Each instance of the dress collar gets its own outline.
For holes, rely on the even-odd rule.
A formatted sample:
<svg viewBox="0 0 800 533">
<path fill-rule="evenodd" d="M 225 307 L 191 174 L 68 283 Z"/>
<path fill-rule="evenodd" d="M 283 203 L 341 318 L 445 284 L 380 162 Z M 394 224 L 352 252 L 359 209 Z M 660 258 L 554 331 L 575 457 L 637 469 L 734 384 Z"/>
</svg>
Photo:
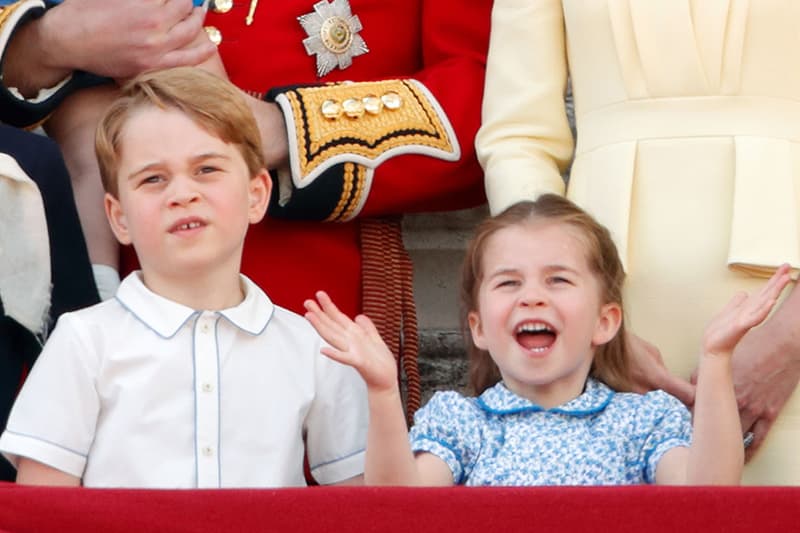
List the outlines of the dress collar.
<svg viewBox="0 0 800 533">
<path fill-rule="evenodd" d="M 119 303 L 149 328 L 165 339 L 173 337 L 187 321 L 205 311 L 193 309 L 163 297 L 153 292 L 145 286 L 141 279 L 141 272 L 137 271 L 130 274 L 122 281 L 115 297 Z M 274 312 L 274 306 L 264 292 L 246 276 L 240 274 L 240 279 L 245 295 L 243 301 L 237 306 L 212 313 L 224 318 L 234 326 L 251 335 L 258 335 L 265 329 Z"/>
<path fill-rule="evenodd" d="M 615 392 L 602 382 L 590 377 L 587 381 L 584 391 L 580 396 L 562 405 L 557 406 L 550 409 L 546 409 L 512 392 L 501 382 L 483 392 L 477 399 L 478 405 L 487 412 L 494 414 L 513 414 L 529 412 L 546 412 L 569 415 L 579 417 L 593 414 L 602 411 L 610 402 Z"/>
</svg>

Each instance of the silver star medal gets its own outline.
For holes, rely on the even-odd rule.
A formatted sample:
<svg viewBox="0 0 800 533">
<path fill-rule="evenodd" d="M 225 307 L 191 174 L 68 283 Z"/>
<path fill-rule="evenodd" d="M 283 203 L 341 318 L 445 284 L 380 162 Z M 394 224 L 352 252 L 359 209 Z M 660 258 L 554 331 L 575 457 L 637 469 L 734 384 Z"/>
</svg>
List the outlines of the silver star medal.
<svg viewBox="0 0 800 533">
<path fill-rule="evenodd" d="M 369 51 L 365 42 L 358 32 L 362 30 L 362 26 L 358 16 L 352 15 L 349 0 L 322 0 L 314 4 L 314 12 L 298 17 L 298 20 L 308 36 L 303 42 L 308 55 L 316 55 L 318 77 L 323 77 L 335 68 L 345 69 L 352 64 L 352 58 L 365 53 Z"/>
</svg>

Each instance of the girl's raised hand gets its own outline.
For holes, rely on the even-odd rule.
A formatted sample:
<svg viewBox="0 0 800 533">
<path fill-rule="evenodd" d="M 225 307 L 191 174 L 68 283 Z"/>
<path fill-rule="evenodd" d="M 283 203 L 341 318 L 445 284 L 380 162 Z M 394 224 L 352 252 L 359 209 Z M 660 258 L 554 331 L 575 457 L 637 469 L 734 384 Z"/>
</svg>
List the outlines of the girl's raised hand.
<svg viewBox="0 0 800 533">
<path fill-rule="evenodd" d="M 703 340 L 703 347 L 706 354 L 730 355 L 738 342 L 751 328 L 761 323 L 767 316 L 775 304 L 781 292 L 791 280 L 789 265 L 785 264 L 780 266 L 760 291 L 752 295 L 743 292 L 737 293 L 721 312 L 717 314 L 706 328 Z"/>
<path fill-rule="evenodd" d="M 306 309 L 305 317 L 330 346 L 322 348 L 321 353 L 341 363 L 354 367 L 362 377 L 371 391 L 394 390 L 397 386 L 397 363 L 391 352 L 381 337 L 372 321 L 364 315 L 358 315 L 353 321 L 338 309 L 327 294 L 323 291 L 317 291 L 315 300 L 310 299 L 303 302 Z"/>
</svg>

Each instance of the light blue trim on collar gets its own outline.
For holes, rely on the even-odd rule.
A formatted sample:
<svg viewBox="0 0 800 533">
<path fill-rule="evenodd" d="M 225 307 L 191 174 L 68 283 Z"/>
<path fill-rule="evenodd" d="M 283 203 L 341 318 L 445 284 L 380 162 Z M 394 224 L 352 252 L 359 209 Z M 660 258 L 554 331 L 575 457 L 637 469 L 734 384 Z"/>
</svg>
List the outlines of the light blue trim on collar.
<svg viewBox="0 0 800 533">
<path fill-rule="evenodd" d="M 245 275 L 240 274 L 241 284 L 246 297 L 238 306 L 219 311 L 219 315 L 236 327 L 250 335 L 257 336 L 264 332 L 274 314 L 275 306 L 261 288 Z"/>
<path fill-rule="evenodd" d="M 120 305 L 144 325 L 164 339 L 171 339 L 189 321 L 201 313 L 201 312 L 165 298 L 147 288 L 141 279 L 139 270 L 128 275 L 121 283 L 115 296 Z M 245 298 L 238 306 L 215 312 L 237 328 L 251 335 L 256 336 L 264 332 L 274 313 L 275 306 L 261 289 L 247 277 L 239 274 Z"/>
<path fill-rule="evenodd" d="M 477 405 L 483 410 L 490 414 L 505 415 L 525 413 L 545 412 L 579 417 L 595 414 L 605 409 L 611 401 L 615 392 L 603 383 L 593 378 L 588 378 L 584 391 L 581 395 L 565 404 L 548 409 L 542 407 L 512 392 L 501 382 L 481 394 L 476 400 Z"/>
</svg>

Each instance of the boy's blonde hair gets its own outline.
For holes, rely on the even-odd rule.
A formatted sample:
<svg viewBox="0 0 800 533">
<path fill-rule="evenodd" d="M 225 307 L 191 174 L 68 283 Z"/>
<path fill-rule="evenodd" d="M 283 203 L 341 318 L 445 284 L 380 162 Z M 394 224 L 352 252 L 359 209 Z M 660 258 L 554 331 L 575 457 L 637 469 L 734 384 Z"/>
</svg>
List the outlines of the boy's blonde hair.
<svg viewBox="0 0 800 533">
<path fill-rule="evenodd" d="M 180 67 L 145 73 L 122 86 L 121 95 L 108 109 L 101 120 L 96 131 L 95 146 L 104 190 L 117 198 L 118 194 L 118 172 L 122 131 L 130 116 L 137 110 L 148 107 L 179 110 L 199 125 L 225 142 L 236 145 L 245 160 L 251 177 L 256 176 L 265 166 L 260 135 L 256 121 L 245 99 L 238 89 L 230 83 L 210 73 L 194 67 Z"/>
<path fill-rule="evenodd" d="M 462 307 L 461 320 L 470 359 L 470 385 L 473 393 L 478 395 L 501 380 L 499 369 L 487 351 L 477 348 L 472 340 L 468 323 L 468 313 L 478 310 L 478 292 L 483 276 L 483 258 L 489 238 L 500 230 L 513 226 L 549 222 L 566 224 L 575 229 L 584 243 L 589 268 L 597 277 L 600 284 L 602 304 L 616 302 L 622 307 L 622 288 L 625 274 L 615 246 L 607 229 L 570 201 L 562 197 L 547 193 L 536 200 L 517 203 L 498 215 L 487 219 L 478 226 L 467 250 L 462 269 L 461 298 Z M 618 332 L 608 343 L 597 347 L 591 369 L 590 374 L 617 391 L 631 391 L 629 351 L 627 347 L 623 313 Z"/>
</svg>

